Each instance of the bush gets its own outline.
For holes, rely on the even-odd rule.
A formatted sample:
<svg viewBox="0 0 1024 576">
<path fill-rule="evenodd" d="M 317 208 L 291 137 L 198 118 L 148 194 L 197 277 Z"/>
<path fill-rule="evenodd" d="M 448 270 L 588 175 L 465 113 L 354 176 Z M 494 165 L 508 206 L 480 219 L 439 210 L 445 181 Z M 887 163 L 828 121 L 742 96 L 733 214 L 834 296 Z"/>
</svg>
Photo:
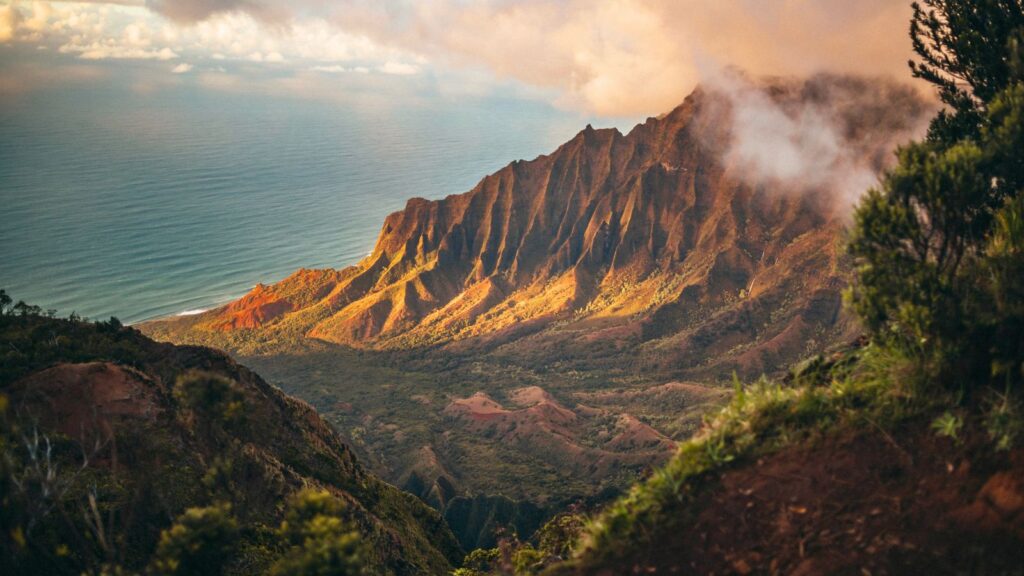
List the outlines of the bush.
<svg viewBox="0 0 1024 576">
<path fill-rule="evenodd" d="M 180 405 L 198 416 L 207 424 L 217 423 L 223 426 L 231 426 L 241 421 L 244 414 L 244 394 L 237 383 L 220 375 L 196 370 L 192 370 L 177 378 L 174 389 L 174 396 Z"/>
<path fill-rule="evenodd" d="M 220 575 L 238 537 L 238 528 L 227 504 L 221 504 L 216 506 L 201 508 L 189 508 L 171 528 L 163 531 L 151 566 L 153 574 L 164 575 L 178 575 L 213 576 Z"/>
<path fill-rule="evenodd" d="M 279 529 L 279 536 L 291 545 L 290 549 L 271 569 L 270 574 L 277 576 L 345 576 L 362 574 L 361 547 L 360 534 L 343 517 L 346 508 L 343 502 L 324 490 L 307 489 L 295 495 L 291 500 L 283 522 Z"/>
</svg>

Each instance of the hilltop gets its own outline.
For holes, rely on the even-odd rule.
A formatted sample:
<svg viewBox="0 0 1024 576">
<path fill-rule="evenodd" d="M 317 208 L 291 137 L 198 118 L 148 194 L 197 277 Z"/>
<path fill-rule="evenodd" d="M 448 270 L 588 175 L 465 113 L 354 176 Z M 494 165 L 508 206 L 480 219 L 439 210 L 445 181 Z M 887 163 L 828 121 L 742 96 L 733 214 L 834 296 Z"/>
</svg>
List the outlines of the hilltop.
<svg viewBox="0 0 1024 576">
<path fill-rule="evenodd" d="M 0 386 L 3 459 L 0 466 L 4 503 L 2 526 L 5 536 L 2 561 L 5 574 L 80 573 L 109 561 L 137 571 L 150 563 L 173 525 L 230 513 L 221 526 L 237 526 L 237 540 L 216 558 L 231 575 L 263 572 L 290 553 L 288 540 L 275 532 L 289 510 L 288 503 L 313 490 L 335 506 L 362 543 L 362 561 L 376 574 L 444 573 L 459 557 L 459 547 L 440 514 L 364 469 L 333 429 L 307 403 L 290 397 L 226 355 L 207 348 L 157 343 L 115 321 L 96 323 L 0 312 L 0 341 L 4 341 Z"/>
</svg>

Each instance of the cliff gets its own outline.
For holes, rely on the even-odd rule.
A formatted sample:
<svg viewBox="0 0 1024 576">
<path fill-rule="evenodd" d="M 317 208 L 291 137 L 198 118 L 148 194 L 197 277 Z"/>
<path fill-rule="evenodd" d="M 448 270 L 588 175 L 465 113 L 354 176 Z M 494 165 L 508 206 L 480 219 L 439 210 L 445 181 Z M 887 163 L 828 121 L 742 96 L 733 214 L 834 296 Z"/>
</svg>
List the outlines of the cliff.
<svg viewBox="0 0 1024 576">
<path fill-rule="evenodd" d="M 815 176 L 805 183 L 759 175 L 735 151 L 745 117 L 734 108 L 746 106 L 742 98 L 711 87 L 697 90 L 672 112 L 645 122 L 624 135 L 616 130 L 587 128 L 549 155 L 513 163 L 485 178 L 469 192 L 434 201 L 416 198 L 385 220 L 373 252 L 358 264 L 340 271 L 302 271 L 273 286 L 259 286 L 238 302 L 199 316 L 148 324 L 144 329 L 157 336 L 179 340 L 216 337 L 215 333 L 243 332 L 234 341 L 271 341 L 283 334 L 360 348 L 388 350 L 443 346 L 453 353 L 472 353 L 516 342 L 507 351 L 530 359 L 555 346 L 570 360 L 574 351 L 600 363 L 602 344 L 640 354 L 656 366 L 754 374 L 777 369 L 846 332 L 839 305 L 845 270 L 838 246 L 844 208 L 836 199 L 836 182 Z M 757 90 L 781 114 L 807 109 L 826 110 L 851 158 L 875 170 L 882 168 L 894 144 L 915 130 L 924 108 L 912 91 L 885 82 L 821 76 L 806 82 L 773 81 Z"/>
</svg>

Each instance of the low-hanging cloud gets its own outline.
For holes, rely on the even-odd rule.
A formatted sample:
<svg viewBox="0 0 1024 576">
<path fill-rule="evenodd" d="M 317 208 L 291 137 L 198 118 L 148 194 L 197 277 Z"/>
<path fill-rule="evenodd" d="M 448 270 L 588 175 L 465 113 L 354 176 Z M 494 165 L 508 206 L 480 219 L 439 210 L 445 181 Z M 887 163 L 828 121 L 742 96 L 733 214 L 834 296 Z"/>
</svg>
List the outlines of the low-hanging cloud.
<svg viewBox="0 0 1024 576">
<path fill-rule="evenodd" d="M 879 174 L 894 161 L 893 151 L 900 145 L 923 134 L 935 110 L 934 105 L 905 84 L 878 77 L 857 77 L 822 74 L 803 80 L 777 78 L 753 80 L 733 71 L 707 73 L 703 87 L 717 97 L 710 99 L 713 114 L 720 115 L 729 125 L 729 141 L 725 148 L 724 159 L 742 178 L 753 184 L 771 184 L 774 189 L 800 194 L 824 194 L 841 212 L 850 208 L 865 190 L 877 183 Z"/>
<path fill-rule="evenodd" d="M 347 32 L 363 35 L 378 43 L 455 65 L 487 68 L 496 75 L 560 91 L 563 105 L 606 115 L 656 114 L 677 104 L 700 80 L 700 61 L 714 61 L 759 74 L 807 75 L 826 70 L 838 73 L 904 75 L 910 48 L 906 30 L 910 12 L 908 0 L 638 0 L 478 0 L 436 0 L 428 2 L 402 0 L 147 0 L 147 6 L 178 22 L 194 22 L 227 12 L 245 12 L 275 27 L 307 17 L 323 18 Z"/>
</svg>

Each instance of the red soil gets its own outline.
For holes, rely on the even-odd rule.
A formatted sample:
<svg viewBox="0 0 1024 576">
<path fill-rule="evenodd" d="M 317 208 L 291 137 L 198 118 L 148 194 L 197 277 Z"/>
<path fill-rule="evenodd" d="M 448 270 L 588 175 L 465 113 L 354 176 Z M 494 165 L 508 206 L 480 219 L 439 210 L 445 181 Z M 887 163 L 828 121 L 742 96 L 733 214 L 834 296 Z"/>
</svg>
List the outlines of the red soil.
<svg viewBox="0 0 1024 576">
<path fill-rule="evenodd" d="M 84 435 L 92 436 L 98 431 L 109 435 L 111 420 L 130 419 L 153 420 L 161 411 L 158 396 L 161 392 L 160 386 L 133 369 L 109 363 L 95 362 L 80 364 L 61 364 L 33 375 L 13 385 L 8 393 L 16 400 L 16 407 L 34 417 L 45 417 L 59 432 L 77 440 Z"/>
<path fill-rule="evenodd" d="M 984 436 L 960 443 L 938 438 L 922 423 L 902 433 L 885 434 L 873 431 L 830 438 L 809 447 L 788 450 L 733 469 L 709 480 L 693 500 L 696 504 L 679 514 L 679 526 L 655 536 L 650 548 L 635 550 L 615 566 L 581 572 L 603 574 L 646 573 L 728 574 L 1020 574 L 1024 561 L 1024 450 L 993 454 Z"/>
</svg>

